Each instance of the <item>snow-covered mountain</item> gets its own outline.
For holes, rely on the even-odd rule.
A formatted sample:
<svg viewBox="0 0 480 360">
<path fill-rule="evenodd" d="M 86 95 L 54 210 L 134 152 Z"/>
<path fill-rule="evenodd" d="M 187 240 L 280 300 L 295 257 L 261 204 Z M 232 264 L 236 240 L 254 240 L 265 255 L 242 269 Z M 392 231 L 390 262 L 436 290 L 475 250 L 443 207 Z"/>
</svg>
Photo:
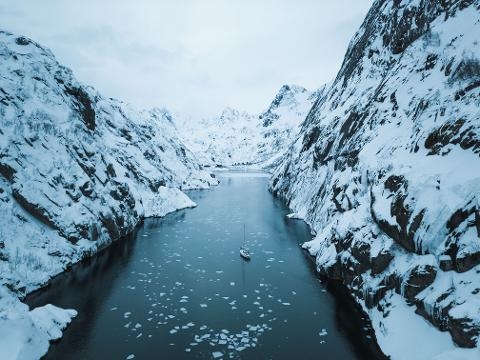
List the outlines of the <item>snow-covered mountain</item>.
<svg viewBox="0 0 480 360">
<path fill-rule="evenodd" d="M 58 328 L 66 325 L 73 313 L 51 307 L 30 311 L 14 297 L 21 296 L 46 284 L 51 277 L 131 231 L 142 218 L 150 216 L 162 216 L 177 209 L 196 205 L 179 189 L 204 188 L 217 183 L 209 174 L 201 171 L 195 157 L 178 139 L 171 115 L 164 108 L 140 112 L 119 101 L 103 97 L 92 88 L 79 83 L 68 69 L 58 63 L 52 53 L 32 40 L 0 31 L 0 283 L 0 341 L 3 355 L 10 354 L 11 358 L 22 357 L 24 350 L 34 357 L 40 357 L 48 347 L 48 340 L 60 336 Z M 24 341 L 24 347 L 15 347 L 19 339 Z M 12 327 L 7 325 L 11 322 L 25 325 Z M 26 341 L 33 337 L 36 341 Z"/>
<path fill-rule="evenodd" d="M 276 170 L 271 182 L 271 191 L 286 200 L 291 208 L 311 225 L 316 234 L 315 239 L 304 245 L 316 259 L 318 270 L 327 277 L 342 281 L 371 316 L 381 348 L 395 359 L 420 359 L 479 358 L 480 314 L 480 45 L 480 1 L 376 0 L 350 44 L 342 66 L 334 82 L 314 105 L 286 159 Z"/>
<path fill-rule="evenodd" d="M 204 166 L 227 166 L 247 165 L 262 168 L 270 168 L 283 156 L 299 130 L 299 126 L 312 106 L 314 102 L 324 90 L 325 86 L 315 92 L 311 92 L 302 87 L 294 85 L 283 85 L 266 111 L 259 115 L 254 115 L 227 107 L 219 117 L 204 118 L 199 120 L 188 117 L 177 117 L 176 125 L 184 142 L 196 155 Z"/>
<path fill-rule="evenodd" d="M 300 126 L 314 103 L 322 95 L 326 88 L 326 84 L 316 91 L 311 92 L 302 87 L 294 85 L 284 85 L 277 94 L 267 110 L 259 116 L 258 129 L 260 136 L 260 140 L 257 146 L 254 162 L 264 168 L 269 169 L 274 167 L 280 161 L 284 158 L 290 144 L 295 138 L 300 130 Z"/>
<path fill-rule="evenodd" d="M 182 139 L 186 145 L 198 158 L 202 165 L 211 166 L 229 166 L 249 164 L 254 156 L 256 151 L 259 135 L 256 129 L 257 125 L 257 116 L 229 107 L 225 108 L 220 116 L 207 118 L 195 119 L 189 116 L 177 116 L 176 125 Z"/>
</svg>

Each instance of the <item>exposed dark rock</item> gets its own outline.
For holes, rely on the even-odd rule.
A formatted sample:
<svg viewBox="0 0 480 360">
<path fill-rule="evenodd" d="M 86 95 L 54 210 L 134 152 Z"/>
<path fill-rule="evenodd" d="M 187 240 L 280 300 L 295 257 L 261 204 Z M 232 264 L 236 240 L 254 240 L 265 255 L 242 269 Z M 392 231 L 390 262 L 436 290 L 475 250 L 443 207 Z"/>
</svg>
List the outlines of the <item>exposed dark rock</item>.
<svg viewBox="0 0 480 360">
<path fill-rule="evenodd" d="M 309 150 L 313 144 L 317 141 L 320 135 L 320 128 L 315 126 L 304 136 L 303 143 L 302 152 Z"/>
<path fill-rule="evenodd" d="M 116 177 L 115 169 L 114 168 L 113 164 L 109 163 L 106 168 L 106 172 L 109 177 Z"/>
<path fill-rule="evenodd" d="M 89 180 L 82 185 L 79 188 L 82 194 L 87 197 L 91 197 L 94 192 L 94 189 L 91 182 Z"/>
<path fill-rule="evenodd" d="M 449 318 L 449 330 L 452 337 L 456 344 L 462 347 L 472 348 L 477 345 L 477 338 L 480 334 L 480 330 L 476 327 L 471 325 L 471 320 L 467 318 L 461 319 L 457 319 Z"/>
<path fill-rule="evenodd" d="M 430 265 L 418 265 L 413 268 L 402 282 L 402 293 L 405 298 L 411 301 L 415 300 L 415 296 L 432 284 L 435 279 L 437 271 L 436 268 Z"/>
<path fill-rule="evenodd" d="M 369 114 L 362 113 L 362 114 L 355 111 L 351 111 L 349 115 L 340 128 L 340 134 L 341 134 L 339 142 L 340 148 L 347 140 L 351 140 L 354 134 L 362 127 L 364 119 Z"/>
<path fill-rule="evenodd" d="M 21 193 L 21 188 L 13 187 L 12 190 L 12 194 L 14 198 L 22 208 L 23 208 L 34 217 L 50 227 L 56 229 L 56 225 L 52 218 L 53 218 L 49 211 L 39 204 L 29 200 Z"/>
<path fill-rule="evenodd" d="M 474 252 L 468 253 L 460 257 L 456 257 L 455 262 L 455 270 L 458 272 L 465 272 L 480 264 L 480 251 L 476 251 L 478 252 Z"/>
<path fill-rule="evenodd" d="M 449 271 L 453 270 L 455 266 L 453 265 L 455 264 L 452 258 L 448 255 L 441 255 L 439 258 L 439 268 L 443 271 Z"/>
<path fill-rule="evenodd" d="M 31 42 L 32 41 L 27 38 L 22 36 L 15 38 L 15 43 L 18 45 L 25 46 L 30 44 Z"/>
<path fill-rule="evenodd" d="M 461 208 L 454 212 L 448 221 L 446 225 L 448 230 L 452 231 L 455 229 L 468 218 L 468 217 L 474 213 L 475 209 L 476 208 L 472 207 L 468 209 Z"/>
<path fill-rule="evenodd" d="M 111 214 L 102 215 L 100 219 L 102 226 L 106 229 L 107 229 L 109 235 L 112 240 L 118 239 L 120 236 L 121 232 L 117 224 L 115 217 Z"/>
<path fill-rule="evenodd" d="M 362 273 L 366 271 L 370 266 L 370 250 L 371 248 L 369 243 L 360 241 L 355 241 L 350 248 L 350 251 L 353 257 L 358 261 L 360 265 L 357 269 L 358 272 Z"/>
<path fill-rule="evenodd" d="M 86 126 L 89 130 L 94 131 L 96 126 L 95 117 L 95 111 L 89 96 L 81 87 L 67 87 L 66 85 L 65 89 L 66 93 L 72 96 L 79 112 L 80 112 L 82 118 Z"/>
<path fill-rule="evenodd" d="M 385 188 L 391 191 L 392 192 L 397 192 L 403 186 L 406 191 L 407 183 L 403 176 L 391 175 L 385 180 L 384 184 Z"/>
<path fill-rule="evenodd" d="M 128 208 L 133 209 L 135 206 L 135 200 L 129 189 L 128 185 L 124 183 L 121 183 L 111 180 L 112 185 L 114 185 L 114 189 L 110 191 L 110 195 L 116 200 L 126 204 Z"/>
<path fill-rule="evenodd" d="M 10 182 L 13 182 L 13 179 L 16 172 L 9 164 L 2 162 L 0 162 L 0 175 Z"/>
<path fill-rule="evenodd" d="M 82 193 L 77 191 L 73 191 L 69 189 L 66 189 L 65 191 L 68 196 L 75 202 L 78 202 L 82 195 Z"/>
<path fill-rule="evenodd" d="M 371 264 L 371 271 L 372 275 L 376 275 L 382 273 L 389 265 L 392 260 L 393 260 L 394 256 L 391 252 L 387 251 L 381 251 L 381 252 L 376 255 L 378 256 L 372 256 L 370 260 Z"/>
</svg>

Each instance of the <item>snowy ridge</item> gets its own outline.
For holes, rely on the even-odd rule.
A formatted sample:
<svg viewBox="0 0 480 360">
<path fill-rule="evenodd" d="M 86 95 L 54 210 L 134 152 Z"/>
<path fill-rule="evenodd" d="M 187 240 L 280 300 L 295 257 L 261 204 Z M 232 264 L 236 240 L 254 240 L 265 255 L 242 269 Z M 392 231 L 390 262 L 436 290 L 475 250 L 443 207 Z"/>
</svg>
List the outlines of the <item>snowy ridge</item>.
<svg viewBox="0 0 480 360">
<path fill-rule="evenodd" d="M 480 1 L 456 1 L 444 2 L 417 0 L 389 1 L 379 0 L 374 3 L 363 24 L 352 40 L 337 78 L 311 109 L 286 159 L 276 169 L 270 185 L 273 192 L 286 199 L 296 216 L 306 219 L 316 233 L 315 239 L 303 246 L 316 258 L 319 272 L 331 278 L 341 280 L 370 315 L 382 350 L 395 359 L 411 359 L 478 358 L 480 342 L 480 109 L 480 46 L 477 35 L 480 31 Z M 422 352 L 408 345 L 412 338 L 413 329 L 418 329 L 417 335 L 422 337 Z"/>
<path fill-rule="evenodd" d="M 294 140 L 300 130 L 300 126 L 307 115 L 313 104 L 318 98 L 322 97 L 327 86 L 325 85 L 316 91 L 311 92 L 302 87 L 294 85 L 284 85 L 280 90 L 266 111 L 258 117 L 261 122 L 259 131 L 261 139 L 257 147 L 258 150 L 254 162 L 258 164 L 263 168 L 270 169 L 276 166 L 285 155 L 291 142 Z"/>
<path fill-rule="evenodd" d="M 117 100 L 105 98 L 93 89 L 77 82 L 70 70 L 60 65 L 50 51 L 29 39 L 0 31 L 0 184 L 0 288 L 5 294 L 0 302 L 0 328 L 4 328 L 9 319 L 20 317 L 31 324 L 42 323 L 31 335 L 43 339 L 54 339 L 61 335 L 47 324 L 51 319 L 59 330 L 68 323 L 74 313 L 51 308 L 27 311 L 21 303 L 4 308 L 4 299 L 23 295 L 46 284 L 50 278 L 131 231 L 144 216 L 162 216 L 171 211 L 196 205 L 178 189 L 205 188 L 217 182 L 211 175 L 200 170 L 195 157 L 178 139 L 171 114 L 163 108 L 140 112 Z M 9 338 L 1 337 L 1 349 Z M 44 352 L 48 349 L 48 345 L 39 347 Z"/>
<path fill-rule="evenodd" d="M 300 124 L 304 119 L 315 100 L 324 92 L 325 86 L 315 92 L 311 92 L 302 87 L 295 85 L 283 85 L 277 94 L 267 110 L 260 115 L 255 115 L 230 108 L 226 108 L 219 117 L 206 118 L 198 120 L 186 117 L 178 117 L 176 123 L 182 139 L 192 152 L 196 154 L 200 162 L 207 167 L 215 166 L 220 167 L 227 167 L 245 165 L 267 169 L 272 168 L 284 155 L 289 145 L 298 133 Z"/>
</svg>

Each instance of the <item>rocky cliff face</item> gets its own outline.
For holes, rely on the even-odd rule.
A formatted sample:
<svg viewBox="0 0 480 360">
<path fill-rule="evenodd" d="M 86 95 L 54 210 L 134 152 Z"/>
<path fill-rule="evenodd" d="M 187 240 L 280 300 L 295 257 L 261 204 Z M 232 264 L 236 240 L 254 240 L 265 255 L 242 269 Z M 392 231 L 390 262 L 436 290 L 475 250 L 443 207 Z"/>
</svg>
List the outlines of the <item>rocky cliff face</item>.
<svg viewBox="0 0 480 360">
<path fill-rule="evenodd" d="M 471 0 L 436 1 L 414 0 L 392 1 L 376 0 L 360 29 L 351 41 L 342 66 L 334 82 L 316 101 L 286 159 L 276 170 L 271 182 L 272 191 L 287 201 L 292 209 L 312 225 L 317 237 L 305 246 L 316 258 L 319 271 L 328 277 L 342 281 L 371 315 L 380 343 L 388 354 L 396 354 L 387 337 L 409 333 L 395 328 L 392 320 L 400 309 L 408 314 L 414 311 L 442 331 L 447 331 L 459 347 L 479 347 L 480 325 L 480 48 L 478 36 L 480 32 L 480 2 Z M 417 324 L 418 316 L 413 318 L 412 324 Z"/>
<path fill-rule="evenodd" d="M 178 139 L 171 115 L 165 110 L 158 109 L 140 112 L 117 100 L 105 98 L 90 87 L 80 84 L 68 69 L 59 64 L 50 51 L 31 40 L 0 31 L 0 285 L 20 296 L 45 284 L 50 277 L 64 270 L 73 263 L 93 253 L 131 231 L 144 216 L 161 216 L 176 209 L 195 205 L 180 189 L 208 186 L 217 182 L 209 174 L 201 172 L 194 156 Z M 19 314 L 5 314 L 0 301 L 0 311 L 3 320 Z"/>
<path fill-rule="evenodd" d="M 179 117 L 175 123 L 183 139 L 189 148 L 198 156 L 201 163 L 207 166 L 231 166 L 246 165 L 269 169 L 273 167 L 284 155 L 289 145 L 298 133 L 300 124 L 307 114 L 313 103 L 324 90 L 325 86 L 315 92 L 311 92 L 302 87 L 294 85 L 283 85 L 266 111 L 260 115 L 256 115 L 230 108 L 226 108 L 219 117 L 196 119 Z"/>
</svg>

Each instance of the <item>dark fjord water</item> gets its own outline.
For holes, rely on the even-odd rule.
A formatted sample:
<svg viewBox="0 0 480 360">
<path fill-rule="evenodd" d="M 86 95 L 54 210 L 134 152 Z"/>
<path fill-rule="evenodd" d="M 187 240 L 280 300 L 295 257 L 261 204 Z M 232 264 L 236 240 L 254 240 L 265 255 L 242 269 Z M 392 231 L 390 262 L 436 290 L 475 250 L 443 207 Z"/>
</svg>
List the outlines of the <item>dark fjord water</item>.
<svg viewBox="0 0 480 360">
<path fill-rule="evenodd" d="M 78 310 L 79 314 L 66 331 L 61 341 L 51 346 L 47 359 L 157 359 L 202 359 L 217 358 L 268 359 L 370 359 L 381 358 L 366 322 L 351 300 L 342 290 L 320 282 L 310 259 L 298 245 L 310 239 L 309 230 L 302 221 L 285 219 L 288 209 L 267 191 L 267 178 L 258 176 L 241 176 L 237 175 L 222 175 L 220 186 L 209 191 L 193 191 L 188 194 L 199 204 L 197 208 L 178 212 L 161 219 L 150 219 L 144 222 L 131 237 L 117 242 L 97 256 L 55 279 L 51 287 L 30 296 L 28 302 L 32 307 L 49 303 Z M 242 243 L 244 222 L 247 230 L 247 243 L 253 254 L 251 262 L 244 262 L 239 256 L 239 247 Z"/>
</svg>

